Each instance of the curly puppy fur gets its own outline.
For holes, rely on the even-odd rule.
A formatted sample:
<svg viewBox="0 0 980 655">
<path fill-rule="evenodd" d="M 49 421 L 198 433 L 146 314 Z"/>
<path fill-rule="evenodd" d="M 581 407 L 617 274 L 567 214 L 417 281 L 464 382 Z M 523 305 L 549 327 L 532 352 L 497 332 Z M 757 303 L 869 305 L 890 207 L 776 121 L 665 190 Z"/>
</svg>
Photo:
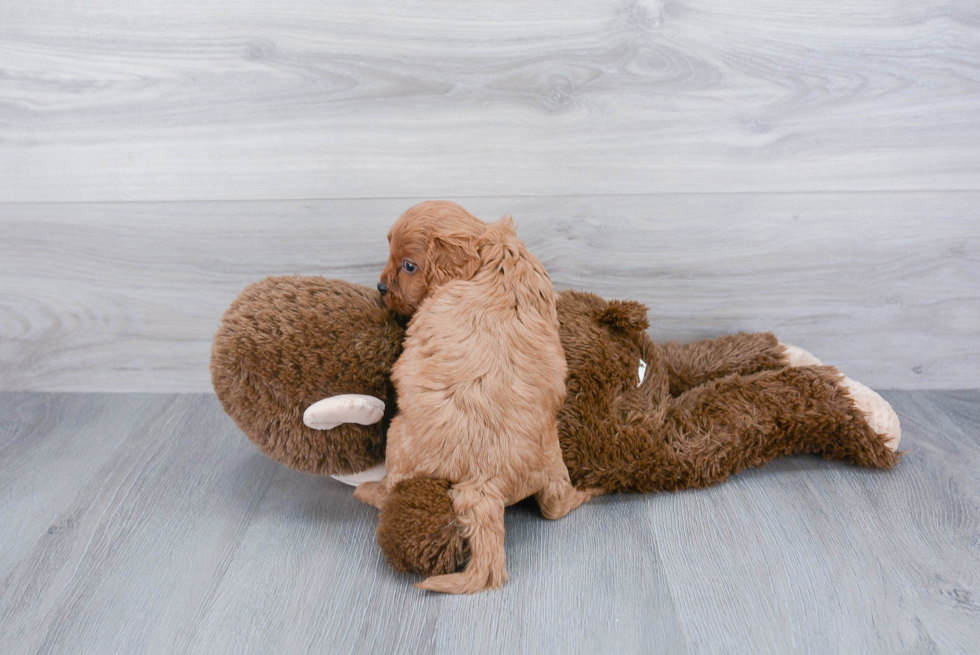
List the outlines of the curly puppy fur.
<svg viewBox="0 0 980 655">
<path fill-rule="evenodd" d="M 417 586 L 436 592 L 469 593 L 501 586 L 506 580 L 504 545 L 504 507 L 534 494 L 545 517 L 557 520 L 591 496 L 572 487 L 559 445 L 556 418 L 565 396 L 565 358 L 559 338 L 554 289 L 544 268 L 517 237 L 509 217 L 488 225 L 451 202 L 426 202 L 411 208 L 397 220 L 390 233 L 391 258 L 381 277 L 386 305 L 399 312 L 415 312 L 408 326 L 403 353 L 391 371 L 401 411 L 389 424 L 385 481 L 360 485 L 356 497 L 381 507 L 397 483 L 417 476 L 449 480 L 453 512 L 472 553 L 463 572 L 430 577 Z"/>
</svg>

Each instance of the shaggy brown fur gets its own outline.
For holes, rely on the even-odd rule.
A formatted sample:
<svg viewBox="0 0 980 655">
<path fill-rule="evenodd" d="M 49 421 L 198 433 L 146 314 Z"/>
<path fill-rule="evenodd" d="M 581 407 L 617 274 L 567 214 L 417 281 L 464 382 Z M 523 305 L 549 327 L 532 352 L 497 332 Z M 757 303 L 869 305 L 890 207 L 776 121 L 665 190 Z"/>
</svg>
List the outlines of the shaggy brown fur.
<svg viewBox="0 0 980 655">
<path fill-rule="evenodd" d="M 362 483 L 355 496 L 383 508 L 385 495 L 404 480 L 423 476 L 451 481 L 449 493 L 462 535 L 467 539 L 472 553 L 464 572 L 431 577 L 417 586 L 433 591 L 468 593 L 501 586 L 506 580 L 504 541 L 504 507 L 534 494 L 545 518 L 559 519 L 591 496 L 572 487 L 558 441 L 556 415 L 565 397 L 565 358 L 560 344 L 554 292 L 544 268 L 517 237 L 508 218 L 489 226 L 451 202 L 424 202 L 399 217 L 391 232 L 391 258 L 381 280 L 388 285 L 384 301 L 392 308 L 416 309 L 406 334 L 403 353 L 391 371 L 401 410 L 389 425 L 386 458 L 387 476 L 382 483 Z"/>
<path fill-rule="evenodd" d="M 677 342 L 669 342 L 662 345 L 661 353 L 667 367 L 670 396 L 677 396 L 689 389 L 702 384 L 707 381 L 721 378 L 731 374 L 746 375 L 785 367 L 786 363 L 774 337 L 771 333 L 746 334 L 742 333 L 682 345 Z"/>
<path fill-rule="evenodd" d="M 450 485 L 448 481 L 425 478 L 412 478 L 398 483 L 389 497 L 377 529 L 377 542 L 389 557 L 389 564 L 397 571 L 409 573 L 423 570 L 430 575 L 449 574 L 460 568 L 469 556 L 468 543 L 461 535 L 461 527 L 456 519 L 449 493 Z M 419 535 L 432 535 L 431 539 L 419 539 Z"/>
<path fill-rule="evenodd" d="M 736 335 L 686 345 L 653 343 L 646 333 L 646 308 L 636 302 L 608 302 L 591 294 L 567 291 L 558 296 L 559 332 L 568 367 L 568 393 L 559 415 L 559 438 L 572 481 L 580 487 L 596 485 L 607 491 L 652 491 L 702 487 L 724 480 L 732 473 L 792 453 L 812 453 L 869 467 L 888 469 L 900 458 L 886 447 L 839 384 L 840 374 L 831 367 L 788 368 L 786 354 L 771 334 Z M 230 309 L 214 343 L 212 369 L 216 392 L 243 430 L 273 458 L 302 470 L 326 473 L 359 471 L 380 461 L 386 420 L 377 426 L 344 425 L 325 432 L 311 431 L 302 426 L 301 414 L 306 405 L 327 395 L 362 393 L 393 399 L 387 380 L 399 349 L 401 330 L 393 315 L 381 310 L 377 291 L 340 281 L 317 278 L 275 278 L 251 285 Z M 430 480 L 415 486 L 406 482 L 393 489 L 380 516 L 379 542 L 394 567 L 433 575 L 444 573 L 465 558 L 464 544 L 446 492 L 449 483 Z M 647 364 L 644 382 L 638 386 L 637 368 L 641 357 Z M 389 401 L 386 417 L 395 410 Z"/>
<path fill-rule="evenodd" d="M 327 283 L 322 277 L 271 277 L 248 286 L 227 310 L 211 347 L 211 381 L 226 412 L 265 454 L 296 470 L 325 475 L 355 473 L 384 462 L 387 427 L 396 410 L 395 394 L 389 373 L 401 352 L 405 329 L 393 313 L 386 309 L 376 291 L 359 285 Z M 386 401 L 385 418 L 375 425 L 343 424 L 330 431 L 314 430 L 303 424 L 303 410 L 318 399 L 346 393 L 371 395 Z"/>
</svg>

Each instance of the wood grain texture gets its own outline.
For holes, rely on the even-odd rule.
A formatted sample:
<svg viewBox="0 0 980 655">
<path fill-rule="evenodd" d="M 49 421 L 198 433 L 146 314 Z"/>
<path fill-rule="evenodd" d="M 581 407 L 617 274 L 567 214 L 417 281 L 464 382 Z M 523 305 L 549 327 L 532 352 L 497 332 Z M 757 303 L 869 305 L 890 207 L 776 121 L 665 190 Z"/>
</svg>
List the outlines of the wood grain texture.
<svg viewBox="0 0 980 655">
<path fill-rule="evenodd" d="M 538 198 L 459 198 L 460 202 L 489 221 L 507 213 L 515 216 L 519 234 L 546 265 L 557 287 L 589 290 L 606 297 L 638 299 L 650 306 L 653 338 L 691 340 L 740 331 L 773 330 L 783 341 L 798 344 L 862 382 L 878 388 L 980 387 L 980 192 L 832 194 L 727 194 Z M 393 219 L 417 199 L 365 200 L 194 203 L 14 204 L 0 207 L 0 390 L 81 391 L 210 391 L 208 360 L 211 340 L 223 312 L 245 285 L 270 274 L 321 275 L 374 285 L 387 257 L 386 233 Z"/>
<path fill-rule="evenodd" d="M 163 396 L 106 395 L 93 397 L 83 402 L 71 395 L 6 394 L 0 407 L 0 493 L 4 500 L 0 505 L 0 524 L 3 535 L 3 546 L 0 550 L 0 579 L 4 578 L 11 568 L 35 543 L 39 536 L 54 535 L 67 528 L 54 519 L 70 500 L 113 455 L 125 437 L 149 417 L 156 418 L 169 407 L 170 399 Z"/>
<path fill-rule="evenodd" d="M 980 635 L 980 594 L 980 490 L 975 473 L 980 452 L 980 397 L 974 392 L 889 392 L 885 394 L 900 415 L 904 430 L 902 448 L 910 449 L 900 466 L 890 473 L 831 466 L 814 459 L 792 458 L 739 476 L 735 484 L 718 486 L 703 493 L 681 493 L 660 518 L 654 540 L 665 553 L 665 573 L 677 589 L 698 588 L 698 594 L 677 594 L 677 604 L 694 651 L 725 652 L 739 650 L 746 641 L 760 646 L 760 652 L 972 652 Z M 663 548 L 686 540 L 687 548 Z"/>
<path fill-rule="evenodd" d="M 0 202 L 71 201 L 350 198 L 855 190 L 980 189 L 980 8 L 974 0 L 849 0 L 831 3 L 800 3 L 793 0 L 672 0 L 551 2 L 514 0 L 479 3 L 290 0 L 287 4 L 193 0 L 153 3 L 100 0 L 81 4 L 4 2 L 0 10 Z"/>
<path fill-rule="evenodd" d="M 353 500 L 350 488 L 331 480 L 292 472 L 259 455 L 209 395 L 0 394 L 0 449 L 29 433 L 40 450 L 69 422 L 79 419 L 93 449 L 112 453 L 100 466 L 79 457 L 77 471 L 63 469 L 72 458 L 0 457 L 0 481 L 32 473 L 46 480 L 57 470 L 80 478 L 45 522 L 36 520 L 21 488 L 0 496 L 6 546 L 9 525 L 21 526 L 23 548 L 0 578 L 0 636 L 6 652 L 64 653 L 353 653 L 564 652 L 777 653 L 845 652 L 878 653 L 972 653 L 980 637 L 980 483 L 980 391 L 887 391 L 902 420 L 908 454 L 892 472 L 874 472 L 808 457 L 794 457 L 740 475 L 713 489 L 669 494 L 597 498 L 558 522 L 545 521 L 530 503 L 507 511 L 507 552 L 511 581 L 501 591 L 463 598 L 429 595 L 410 586 L 416 578 L 390 571 L 374 542 L 376 511 Z"/>
<path fill-rule="evenodd" d="M 183 396 L 170 400 L 166 413 L 149 416 L 143 426 L 126 434 L 114 457 L 92 475 L 53 521 L 58 530 L 42 532 L 30 552 L 5 579 L 0 597 L 0 632 L 4 644 L 17 643 L 12 652 L 91 653 L 173 652 L 170 644 L 190 621 L 186 613 L 204 601 L 239 545 L 238 535 L 252 505 L 260 500 L 277 468 L 250 449 L 230 447 L 238 436 L 209 396 Z M 120 439 L 117 424 L 105 420 L 101 426 L 107 438 Z M 140 416 L 137 405 L 116 414 L 123 421 L 130 412 Z"/>
</svg>

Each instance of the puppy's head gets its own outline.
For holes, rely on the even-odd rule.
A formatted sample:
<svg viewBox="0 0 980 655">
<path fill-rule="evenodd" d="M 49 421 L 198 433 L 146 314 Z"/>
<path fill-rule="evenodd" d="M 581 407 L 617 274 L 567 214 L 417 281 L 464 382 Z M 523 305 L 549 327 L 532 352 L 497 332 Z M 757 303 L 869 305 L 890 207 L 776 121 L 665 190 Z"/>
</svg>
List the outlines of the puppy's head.
<svg viewBox="0 0 980 655">
<path fill-rule="evenodd" d="M 441 285 L 453 280 L 469 280 L 479 268 L 479 240 L 488 228 L 486 224 L 455 203 L 443 201 L 427 201 L 414 206 L 399 217 L 389 232 L 390 256 L 378 286 L 388 307 L 399 314 L 412 315 L 427 296 Z"/>
</svg>

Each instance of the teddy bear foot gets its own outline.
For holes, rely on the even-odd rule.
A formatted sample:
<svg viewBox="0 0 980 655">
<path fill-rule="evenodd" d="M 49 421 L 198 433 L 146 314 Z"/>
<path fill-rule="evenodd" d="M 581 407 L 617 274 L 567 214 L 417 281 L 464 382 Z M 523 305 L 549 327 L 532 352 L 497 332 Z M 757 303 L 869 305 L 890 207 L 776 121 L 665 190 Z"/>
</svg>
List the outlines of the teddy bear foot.
<svg viewBox="0 0 980 655">
<path fill-rule="evenodd" d="M 883 437 L 885 446 L 892 451 L 897 451 L 901 438 L 901 430 L 899 418 L 889 403 L 872 389 L 848 377 L 844 377 L 841 383 L 856 406 L 865 416 L 871 428 L 877 433 Z"/>
<path fill-rule="evenodd" d="M 779 345 L 783 347 L 784 351 L 784 358 L 788 366 L 792 367 L 813 366 L 818 366 L 823 364 L 820 360 L 807 351 L 799 347 L 780 342 Z"/>
<path fill-rule="evenodd" d="M 322 430 L 329 430 L 345 423 L 356 423 L 362 425 L 370 425 L 378 422 L 384 417 L 385 403 L 376 397 L 357 394 L 343 394 L 323 399 L 309 406 L 304 413 L 304 424 L 313 429 Z"/>
</svg>

